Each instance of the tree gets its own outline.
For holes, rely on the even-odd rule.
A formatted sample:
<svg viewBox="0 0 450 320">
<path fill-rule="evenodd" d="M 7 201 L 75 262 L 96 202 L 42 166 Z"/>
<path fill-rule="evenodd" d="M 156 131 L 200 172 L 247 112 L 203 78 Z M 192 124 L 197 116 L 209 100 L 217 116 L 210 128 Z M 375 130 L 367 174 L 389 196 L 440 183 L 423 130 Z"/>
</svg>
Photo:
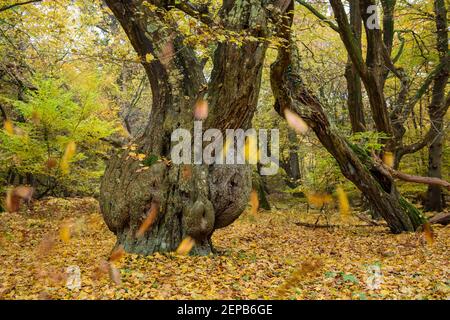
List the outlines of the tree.
<svg viewBox="0 0 450 320">
<path fill-rule="evenodd" d="M 135 143 L 135 153 L 144 155 L 148 170 L 141 170 L 140 162 L 130 155 L 130 150 L 124 150 L 111 158 L 102 180 L 100 203 L 104 218 L 108 226 L 117 236 L 118 244 L 122 244 L 126 251 L 147 254 L 157 251 L 174 251 L 183 238 L 189 236 L 197 242 L 192 252 L 199 254 L 207 254 L 212 251 L 211 236 L 215 229 L 229 225 L 242 213 L 248 201 L 251 187 L 251 170 L 250 166 L 228 165 L 212 166 L 200 165 L 188 166 L 169 164 L 164 159 L 169 158 L 171 132 L 177 128 L 193 129 L 193 107 L 198 99 L 207 99 L 209 106 L 209 116 L 203 123 L 203 128 L 232 129 L 249 127 L 258 100 L 263 63 L 272 27 L 287 8 L 287 1 L 271 1 L 249 0 L 224 1 L 216 16 L 205 6 L 185 1 L 172 1 L 164 0 L 152 1 L 130 0 L 125 1 L 107 0 L 107 4 L 119 21 L 141 60 L 150 82 L 152 93 L 152 109 L 145 132 Z M 177 9 L 217 33 L 218 42 L 212 60 L 212 70 L 208 83 L 204 74 L 204 63 L 179 27 L 176 15 Z M 156 220 L 142 237 L 136 237 L 136 232 L 150 211 L 157 211 Z"/>
<path fill-rule="evenodd" d="M 404 231 L 412 231 L 419 227 L 425 220 L 423 216 L 414 206 L 409 203 L 398 193 L 392 176 L 382 165 L 375 163 L 366 151 L 350 143 L 333 128 L 319 101 L 304 84 L 301 75 L 300 61 L 295 44 L 291 36 L 291 29 L 293 18 L 292 12 L 284 18 L 283 27 L 280 32 L 280 37 L 284 38 L 287 44 L 279 48 L 278 58 L 271 67 L 271 77 L 272 89 L 276 100 L 274 108 L 283 117 L 287 108 L 296 113 L 308 124 L 322 144 L 335 158 L 344 176 L 354 183 L 365 195 L 376 212 L 380 214 L 387 222 L 392 232 L 397 233 Z M 379 102 L 383 94 L 380 90 L 379 78 L 374 74 L 367 75 L 366 81 L 371 82 L 375 87 L 370 89 L 373 93 L 373 99 Z M 386 132 L 388 123 L 383 109 L 372 110 L 380 117 L 376 120 L 377 127 L 381 132 Z M 346 17 L 340 16 L 336 18 L 345 20 L 345 31 L 351 34 L 351 30 Z M 361 54 L 356 48 L 353 52 L 352 60 L 356 59 L 360 62 Z M 338 15 L 346 15 L 342 7 L 338 6 Z M 369 61 L 380 59 L 375 51 Z M 366 66 L 361 64 L 357 66 L 362 70 L 368 70 Z M 352 41 L 348 44 L 353 47 L 355 43 Z M 291 11 L 294 6 L 291 2 Z"/>
<path fill-rule="evenodd" d="M 428 109 L 431 122 L 431 134 L 434 138 L 429 145 L 429 157 L 428 176 L 433 177 L 442 178 L 442 161 L 443 135 L 444 127 L 443 122 L 444 116 L 450 104 L 450 94 L 445 98 L 445 90 L 449 77 L 448 43 L 447 11 L 444 0 L 434 0 L 434 7 L 436 26 L 437 50 L 439 54 L 439 63 L 444 66 L 436 73 L 434 80 L 434 85 L 432 91 L 432 99 Z M 427 210 L 438 211 L 442 211 L 445 204 L 443 200 L 442 190 L 440 186 L 433 185 L 428 187 L 427 194 L 427 199 L 425 206 Z"/>
</svg>

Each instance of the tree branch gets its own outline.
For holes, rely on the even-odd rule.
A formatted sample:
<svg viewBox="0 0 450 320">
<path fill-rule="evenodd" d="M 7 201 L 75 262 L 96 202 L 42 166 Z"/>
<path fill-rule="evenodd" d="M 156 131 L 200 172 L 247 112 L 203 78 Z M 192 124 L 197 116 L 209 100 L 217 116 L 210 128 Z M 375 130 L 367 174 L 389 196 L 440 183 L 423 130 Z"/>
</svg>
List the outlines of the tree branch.
<svg viewBox="0 0 450 320">
<path fill-rule="evenodd" d="M 324 15 L 321 13 L 311 5 L 305 1 L 303 0 L 296 0 L 297 2 L 298 3 L 307 9 L 314 15 L 329 26 L 332 29 L 337 32 L 340 32 L 339 27 L 331 21 Z"/>
<path fill-rule="evenodd" d="M 192 3 L 189 1 L 174 1 L 176 2 L 172 5 L 176 8 L 181 11 L 182 11 L 192 17 L 197 19 L 205 24 L 209 26 L 211 26 L 214 22 L 213 18 L 210 15 L 207 5 L 196 5 Z"/>
<path fill-rule="evenodd" d="M 431 177 L 426 177 L 407 174 L 396 170 L 390 167 L 383 163 L 381 159 L 375 155 L 373 155 L 374 159 L 375 166 L 384 174 L 404 181 L 418 183 L 423 184 L 440 186 L 450 190 L 450 182 L 444 180 L 439 178 Z"/>
</svg>

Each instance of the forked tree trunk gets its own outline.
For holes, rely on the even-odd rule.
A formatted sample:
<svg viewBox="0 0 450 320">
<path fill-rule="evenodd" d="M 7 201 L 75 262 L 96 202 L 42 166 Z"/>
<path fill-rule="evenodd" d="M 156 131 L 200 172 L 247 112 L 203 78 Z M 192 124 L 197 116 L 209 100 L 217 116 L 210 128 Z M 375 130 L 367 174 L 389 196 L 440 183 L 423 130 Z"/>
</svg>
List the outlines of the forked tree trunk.
<svg viewBox="0 0 450 320">
<path fill-rule="evenodd" d="M 280 47 L 277 60 L 271 67 L 271 80 L 272 88 L 275 98 L 275 109 L 282 117 L 286 108 L 296 113 L 309 125 L 323 145 L 336 160 L 344 176 L 354 183 L 357 188 L 365 195 L 373 207 L 385 220 L 393 233 L 398 233 L 404 231 L 414 231 L 425 221 L 423 216 L 414 206 L 409 203 L 399 194 L 391 177 L 378 167 L 376 165 L 365 151 L 350 143 L 336 132 L 330 123 L 320 103 L 303 84 L 297 51 L 295 44 L 291 42 L 290 31 L 293 17 L 289 15 L 282 24 L 286 27 L 280 32 L 280 36 L 290 42 L 290 46 Z"/>
<path fill-rule="evenodd" d="M 100 203 L 103 216 L 108 226 L 117 236 L 118 244 L 123 245 L 126 251 L 142 254 L 157 252 L 174 251 L 182 239 L 189 236 L 195 239 L 194 254 L 208 254 L 212 251 L 211 236 L 214 230 L 229 225 L 242 213 L 248 202 L 251 188 L 251 167 L 244 165 L 178 165 L 169 163 L 163 159 L 170 159 L 171 133 L 178 128 L 192 130 L 194 121 L 193 107 L 198 98 L 206 98 L 209 103 L 209 115 L 203 124 L 203 129 L 213 128 L 224 129 L 249 128 L 258 98 L 262 70 L 267 44 L 259 41 L 245 41 L 241 46 L 231 42 L 220 42 L 215 51 L 211 81 L 207 83 L 203 74 L 203 65 L 177 29 L 177 23 L 168 13 L 173 7 L 173 1 L 105 0 L 120 22 L 131 43 L 141 59 L 151 84 L 153 100 L 151 115 L 144 135 L 135 142 L 137 150 L 123 150 L 113 157 L 108 164 L 101 184 Z M 245 33 L 255 38 L 268 35 L 268 11 L 265 7 L 273 1 L 247 0 L 225 1 L 219 14 L 220 22 L 225 29 Z M 153 206 L 158 208 L 155 222 L 140 238 L 136 233 Z M 147 156 L 142 167 L 141 162 L 130 155 L 130 151 Z M 184 6 L 181 1 L 174 4 Z"/>
</svg>

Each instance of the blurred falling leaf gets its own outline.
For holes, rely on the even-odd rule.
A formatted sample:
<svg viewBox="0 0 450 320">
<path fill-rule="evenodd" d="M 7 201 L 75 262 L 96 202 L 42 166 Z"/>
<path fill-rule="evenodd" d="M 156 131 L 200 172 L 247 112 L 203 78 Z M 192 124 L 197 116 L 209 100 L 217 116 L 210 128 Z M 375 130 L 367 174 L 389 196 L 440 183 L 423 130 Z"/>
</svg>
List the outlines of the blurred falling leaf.
<svg viewBox="0 0 450 320">
<path fill-rule="evenodd" d="M 109 274 L 110 264 L 110 263 L 103 259 L 101 259 L 95 267 L 92 274 L 92 279 L 95 280 L 99 280 L 104 275 Z"/>
<path fill-rule="evenodd" d="M 309 204 L 314 206 L 318 208 L 320 208 L 325 205 L 331 203 L 333 200 L 332 196 L 330 194 L 324 193 L 312 193 L 306 192 L 306 194 L 307 200 Z"/>
<path fill-rule="evenodd" d="M 59 232 L 59 236 L 62 241 L 66 243 L 67 243 L 70 241 L 71 235 L 70 224 L 68 223 L 64 223 L 60 228 Z"/>
<path fill-rule="evenodd" d="M 308 131 L 309 128 L 305 121 L 295 113 L 288 109 L 285 109 L 284 114 L 289 126 L 293 128 L 297 133 L 304 134 Z"/>
<path fill-rule="evenodd" d="M 159 204 L 156 202 L 154 200 L 151 204 L 151 206 L 146 218 L 145 219 L 141 225 L 136 233 L 136 237 L 142 237 L 145 233 L 151 226 L 155 220 L 157 216 L 159 209 Z"/>
<path fill-rule="evenodd" d="M 208 116 L 208 103 L 205 99 L 201 98 L 199 98 L 196 102 L 194 106 L 194 116 L 196 120 L 205 120 Z"/>
<path fill-rule="evenodd" d="M 34 124 L 37 125 L 40 123 L 40 116 L 38 112 L 37 111 L 33 111 L 32 114 L 31 119 Z"/>
<path fill-rule="evenodd" d="M 60 166 L 61 166 L 61 169 L 64 174 L 67 174 L 69 170 L 69 163 L 72 158 L 75 154 L 76 150 L 76 143 L 73 141 L 72 141 L 67 144 L 64 155 L 63 155 Z"/>
<path fill-rule="evenodd" d="M 178 247 L 176 251 L 177 254 L 183 255 L 187 255 L 192 249 L 195 244 L 195 240 L 189 236 L 188 236 L 182 240 Z"/>
<path fill-rule="evenodd" d="M 13 121 L 7 120 L 5 120 L 4 123 L 4 128 L 7 133 L 11 135 L 15 134 L 14 133 L 14 126 L 12 122 Z"/>
<path fill-rule="evenodd" d="M 38 255 L 43 256 L 47 256 L 54 247 L 55 243 L 55 237 L 52 235 L 46 235 L 40 243 L 37 248 L 37 251 Z"/>
<path fill-rule="evenodd" d="M 389 167 L 391 167 L 391 169 L 394 165 L 394 156 L 392 152 L 384 152 L 383 157 L 383 163 Z"/>
<path fill-rule="evenodd" d="M 114 249 L 111 254 L 109 260 L 111 262 L 115 262 L 120 260 L 125 254 L 124 246 L 120 245 Z"/>
<path fill-rule="evenodd" d="M 342 187 L 340 185 L 336 190 L 339 204 L 339 208 L 340 212 L 342 218 L 347 219 L 349 215 L 350 211 L 350 206 L 348 198 L 346 193 Z"/>
<path fill-rule="evenodd" d="M 423 224 L 423 234 L 426 241 L 429 246 L 430 244 L 430 246 L 434 244 L 434 234 L 431 226 L 430 223 L 427 222 Z"/>
<path fill-rule="evenodd" d="M 252 190 L 250 195 L 251 211 L 252 214 L 255 215 L 257 214 L 259 207 L 259 201 L 257 192 L 254 190 Z"/>
<path fill-rule="evenodd" d="M 20 199 L 22 199 L 26 201 L 31 201 L 34 190 L 33 188 L 25 186 L 18 186 L 18 187 L 8 190 L 7 192 L 5 204 L 8 212 L 16 212 L 19 210 L 20 206 Z"/>
<path fill-rule="evenodd" d="M 174 55 L 174 49 L 173 44 L 171 39 L 169 39 L 165 44 L 161 51 L 160 57 L 159 57 L 162 64 L 166 66 L 168 66 L 172 59 Z"/>
<path fill-rule="evenodd" d="M 112 281 L 117 285 L 121 285 L 122 281 L 121 280 L 121 274 L 119 269 L 115 267 L 111 262 L 109 265 L 109 274 Z"/>
<path fill-rule="evenodd" d="M 184 180 L 189 180 L 192 176 L 192 169 L 190 165 L 185 164 L 184 166 L 183 164 L 182 172 L 182 176 Z"/>
<path fill-rule="evenodd" d="M 49 169 L 55 168 L 57 165 L 57 160 L 54 158 L 50 157 L 46 162 L 46 167 Z"/>
<path fill-rule="evenodd" d="M 257 145 L 257 140 L 256 136 L 252 135 L 251 135 L 246 138 L 244 149 L 245 159 L 249 164 L 256 164 L 258 161 L 258 153 L 259 153 Z"/>
</svg>

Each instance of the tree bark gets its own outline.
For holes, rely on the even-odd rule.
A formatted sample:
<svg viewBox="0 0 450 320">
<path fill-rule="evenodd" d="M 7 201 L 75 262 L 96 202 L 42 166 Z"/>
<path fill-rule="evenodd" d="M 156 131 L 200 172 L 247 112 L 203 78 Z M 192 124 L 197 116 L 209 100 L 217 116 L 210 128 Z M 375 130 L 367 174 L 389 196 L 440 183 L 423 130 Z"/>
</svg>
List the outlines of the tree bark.
<svg viewBox="0 0 450 320">
<path fill-rule="evenodd" d="M 136 150 L 132 152 L 146 155 L 144 163 L 149 159 L 159 159 L 153 163 L 147 163 L 143 170 L 142 164 L 129 155 L 130 150 L 123 150 L 112 157 L 108 164 L 101 184 L 100 205 L 106 224 L 116 234 L 118 244 L 124 245 L 125 251 L 148 255 L 157 252 L 174 251 L 182 239 L 188 236 L 196 239 L 192 254 L 208 254 L 212 251 L 211 236 L 214 230 L 229 225 L 242 213 L 248 202 L 251 188 L 251 168 L 246 165 L 177 165 L 169 163 L 171 146 L 171 133 L 178 128 L 192 130 L 194 122 L 193 107 L 198 98 L 208 99 L 209 115 L 203 124 L 203 129 L 214 128 L 223 130 L 249 127 L 258 100 L 263 63 L 267 46 L 265 42 L 244 40 L 240 46 L 228 41 L 218 43 L 213 59 L 213 69 L 209 83 L 205 79 L 202 68 L 204 64 L 197 58 L 194 50 L 184 42 L 184 37 L 177 29 L 177 22 L 166 13 L 173 8 L 173 1 L 105 0 L 119 21 L 142 62 L 149 79 L 152 91 L 152 110 L 145 133 L 134 142 Z M 282 13 L 277 1 L 236 0 L 224 2 L 219 14 L 220 24 L 224 29 L 245 33 L 254 37 L 263 37 L 268 35 L 269 4 Z M 156 218 L 151 227 L 140 237 L 135 236 L 137 231 L 149 212 L 158 207 Z M 145 59 L 151 54 L 155 59 Z M 148 3 L 158 8 L 151 8 Z M 207 24 L 210 19 L 203 19 Z"/>
<path fill-rule="evenodd" d="M 349 56 L 345 70 L 345 75 L 347 86 L 348 96 L 347 103 L 352 130 L 353 133 L 360 132 L 364 132 L 366 128 L 362 97 L 361 79 Z M 352 29 L 352 31 L 361 51 L 361 34 L 362 30 L 361 23 L 361 17 L 359 4 L 359 0 L 349 0 L 350 10 L 350 22 Z"/>
<path fill-rule="evenodd" d="M 442 161 L 443 139 L 443 124 L 445 113 L 445 91 L 449 77 L 448 46 L 447 10 L 445 4 L 445 0 L 435 0 L 434 3 L 435 18 L 437 31 L 437 49 L 439 54 L 440 62 L 446 64 L 437 74 L 434 80 L 434 84 L 432 92 L 432 99 L 428 109 L 431 123 L 431 130 L 435 130 L 436 135 L 429 147 L 428 177 L 442 178 Z M 427 192 L 427 199 L 425 203 L 425 209 L 429 211 L 442 211 L 445 205 L 441 187 L 434 185 L 429 185 Z"/>
</svg>

